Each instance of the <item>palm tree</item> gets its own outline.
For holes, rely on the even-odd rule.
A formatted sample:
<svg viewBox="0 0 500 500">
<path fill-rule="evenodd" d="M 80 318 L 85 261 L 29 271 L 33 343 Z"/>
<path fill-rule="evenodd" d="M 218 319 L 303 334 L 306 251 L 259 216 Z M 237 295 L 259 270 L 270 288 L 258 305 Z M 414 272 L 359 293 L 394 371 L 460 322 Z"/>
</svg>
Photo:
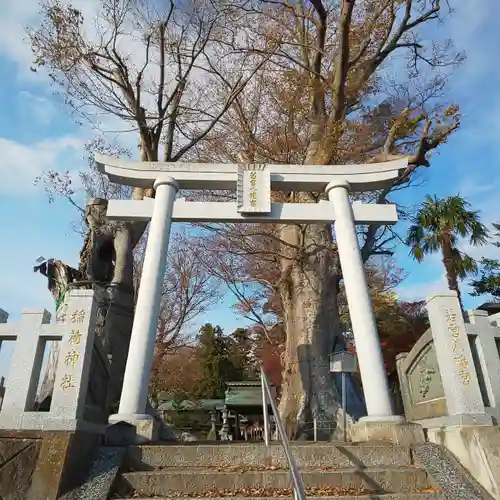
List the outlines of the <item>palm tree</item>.
<svg viewBox="0 0 500 500">
<path fill-rule="evenodd" d="M 448 288 L 457 292 L 461 304 L 461 296 L 457 279 L 464 279 L 468 274 L 477 272 L 477 263 L 473 258 L 459 250 L 457 246 L 460 238 L 468 238 L 470 246 L 479 246 L 485 244 L 488 238 L 487 227 L 480 222 L 479 212 L 470 210 L 470 204 L 458 195 L 442 199 L 427 195 L 413 220 L 413 224 L 408 231 L 406 242 L 411 248 L 410 253 L 418 262 L 422 261 L 425 255 L 440 251 L 445 269 L 448 283 Z"/>
</svg>

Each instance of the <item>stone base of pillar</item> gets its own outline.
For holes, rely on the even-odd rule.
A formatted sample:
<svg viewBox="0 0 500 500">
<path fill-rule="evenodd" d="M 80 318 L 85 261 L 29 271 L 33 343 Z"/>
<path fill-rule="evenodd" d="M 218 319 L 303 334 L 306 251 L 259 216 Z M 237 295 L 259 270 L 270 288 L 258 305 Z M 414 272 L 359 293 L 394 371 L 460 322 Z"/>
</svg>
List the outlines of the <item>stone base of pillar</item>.
<svg viewBox="0 0 500 500">
<path fill-rule="evenodd" d="M 417 422 L 425 429 L 429 429 L 444 428 L 454 426 L 492 426 L 494 423 L 491 416 L 485 413 L 480 414 L 464 414 L 450 415 L 420 420 Z"/>
<path fill-rule="evenodd" d="M 109 417 L 109 424 L 106 436 L 106 441 L 108 445 L 114 445 L 141 444 L 160 440 L 160 428 L 159 423 L 150 415 L 144 414 L 124 415 L 116 414 Z"/>
<path fill-rule="evenodd" d="M 348 430 L 350 441 L 355 442 L 382 442 L 405 446 L 424 443 L 426 441 L 423 428 L 418 424 L 406 422 L 402 417 L 395 417 L 387 419 L 373 419 L 368 417 L 362 419 L 358 422 L 351 425 Z"/>
</svg>

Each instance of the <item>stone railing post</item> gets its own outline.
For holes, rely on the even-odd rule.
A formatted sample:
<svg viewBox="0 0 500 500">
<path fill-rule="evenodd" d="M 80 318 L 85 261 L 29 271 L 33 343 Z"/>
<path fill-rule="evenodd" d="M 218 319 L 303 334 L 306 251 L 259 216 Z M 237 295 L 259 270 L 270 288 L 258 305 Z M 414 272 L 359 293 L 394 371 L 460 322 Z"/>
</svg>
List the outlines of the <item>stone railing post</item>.
<svg viewBox="0 0 500 500">
<path fill-rule="evenodd" d="M 412 414 L 411 409 L 412 409 L 409 384 L 407 375 L 403 367 L 404 363 L 408 356 L 407 352 L 401 353 L 396 356 L 396 364 L 399 383 L 403 404 L 404 409 L 405 417 L 408 421 L 412 421 Z"/>
<path fill-rule="evenodd" d="M 10 315 L 6 311 L 0 308 L 0 325 L 6 324 L 9 316 Z M 0 350 L 1 352 L 2 344 L 2 340 L 4 340 L 8 338 L 8 337 L 5 336 L 5 333 L 0 330 Z"/>
<path fill-rule="evenodd" d="M 1 410 L 5 393 L 5 377 L 1 376 L 3 377 L 0 377 L 0 410 Z"/>
<path fill-rule="evenodd" d="M 491 324 L 489 322 L 488 315 L 487 311 L 479 310 L 467 310 L 465 313 L 466 322 L 479 326 L 487 325 Z"/>
<path fill-rule="evenodd" d="M 6 382 L 6 392 L 0 417 L 0 423 L 9 425 L 13 428 L 24 428 L 25 415 L 33 409 L 44 353 L 44 343 L 42 339 L 42 326 L 50 322 L 51 315 L 46 309 L 25 309 L 22 314 L 20 323 L 17 330 L 17 336 L 12 357 L 10 370 Z"/>
<path fill-rule="evenodd" d="M 483 398 L 487 407 L 487 412 L 491 414 L 499 421 L 500 419 L 500 386 L 498 382 L 500 379 L 500 358 L 497 344 L 500 340 L 500 329 L 490 323 L 490 319 L 486 311 L 478 310 L 470 310 L 466 312 L 466 319 L 469 321 L 466 327 L 471 347 L 475 352 L 477 360 L 480 364 L 477 368 L 478 374 L 478 381 L 482 384 L 483 392 Z"/>
<path fill-rule="evenodd" d="M 104 432 L 105 427 L 83 422 L 83 417 L 93 345 L 96 311 L 96 304 L 91 290 L 73 290 L 69 293 L 67 302 L 60 314 L 58 324 L 50 324 L 50 313 L 45 310 L 25 310 L 17 328 L 12 326 L 9 331 L 15 343 L 10 372 L 6 381 L 6 392 L 0 417 L 0 428 L 7 429 L 36 430 L 71 430 L 84 429 L 97 432 Z M 35 399 L 43 360 L 45 345 L 49 341 L 61 341 L 61 347 L 50 411 L 46 412 L 34 411 Z"/>
</svg>

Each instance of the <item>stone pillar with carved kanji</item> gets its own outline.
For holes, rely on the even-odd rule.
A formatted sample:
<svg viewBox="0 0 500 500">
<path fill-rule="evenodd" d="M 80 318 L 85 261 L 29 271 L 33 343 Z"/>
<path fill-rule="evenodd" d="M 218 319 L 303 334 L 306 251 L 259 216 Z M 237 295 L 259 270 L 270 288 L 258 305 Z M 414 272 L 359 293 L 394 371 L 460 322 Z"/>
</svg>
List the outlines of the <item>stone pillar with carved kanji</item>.
<svg viewBox="0 0 500 500">
<path fill-rule="evenodd" d="M 491 417 L 486 413 L 475 368 L 461 307 L 456 292 L 452 291 L 445 291 L 437 294 L 427 299 L 427 307 L 436 355 L 447 405 L 448 416 L 443 419 L 442 425 L 474 425 L 478 424 L 487 425 L 492 423 Z"/>
<path fill-rule="evenodd" d="M 65 312 L 67 316 L 65 321 L 66 331 L 61 342 L 60 356 L 56 374 L 54 391 L 52 397 L 51 410 L 56 411 L 58 416 L 71 418 L 76 420 L 83 421 L 93 351 L 97 305 L 94 299 L 94 292 L 90 290 L 75 290 L 71 292 Z"/>
<path fill-rule="evenodd" d="M 50 323 L 50 313 L 45 310 L 24 310 L 19 324 L 11 326 L 11 335 L 15 340 L 10 372 L 7 377 L 7 389 L 0 417 L 0 428 L 5 429 L 40 430 L 83 430 L 95 432 L 105 432 L 105 426 L 85 421 L 84 415 L 94 340 L 96 305 L 93 290 L 71 290 L 64 310 L 59 312 L 58 323 Z M 35 410 L 35 399 L 43 358 L 45 344 L 51 341 L 60 341 L 59 360 L 56 371 L 55 383 L 49 411 L 39 412 Z"/>
</svg>

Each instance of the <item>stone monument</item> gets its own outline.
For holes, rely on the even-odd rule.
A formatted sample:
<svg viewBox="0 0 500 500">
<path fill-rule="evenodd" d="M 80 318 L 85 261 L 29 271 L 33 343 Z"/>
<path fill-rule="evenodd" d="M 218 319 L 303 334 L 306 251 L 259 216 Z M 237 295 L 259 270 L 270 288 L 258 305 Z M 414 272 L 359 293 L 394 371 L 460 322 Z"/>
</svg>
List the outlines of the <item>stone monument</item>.
<svg viewBox="0 0 500 500">
<path fill-rule="evenodd" d="M 447 291 L 432 296 L 427 300 L 430 328 L 416 343 L 410 352 L 398 355 L 397 364 L 405 413 L 408 420 L 418 422 L 425 428 L 458 425 L 492 425 L 492 416 L 486 411 L 485 402 L 488 393 L 495 402 L 493 387 L 499 383 L 495 381 L 500 371 L 500 359 L 496 361 L 497 356 L 492 328 L 488 323 L 481 323 L 476 310 L 465 315 L 482 324 L 482 328 L 465 322 L 456 292 Z M 481 391 L 480 377 L 488 383 Z M 483 345 L 476 346 L 476 340 L 485 341 Z M 476 352 L 474 357 L 472 349 L 473 345 Z M 496 416 L 496 409 L 490 413 Z M 490 351 L 486 356 L 485 347 Z"/>
<path fill-rule="evenodd" d="M 8 387 L 0 414 L 0 429 L 21 430 L 59 431 L 64 430 L 70 431 L 81 430 L 100 433 L 106 432 L 104 422 L 86 418 L 89 414 L 86 407 L 88 382 L 90 374 L 90 365 L 93 351 L 96 304 L 93 290 L 71 290 L 67 306 L 60 314 L 59 323 L 50 324 L 50 313 L 45 310 L 24 309 L 19 325 L 7 323 L 0 326 L 0 339 L 5 338 L 15 341 L 11 365 L 7 380 Z M 49 411 L 35 411 L 36 395 L 43 358 L 45 342 L 60 341 L 60 359 L 55 376 L 55 384 Z"/>
<path fill-rule="evenodd" d="M 435 295 L 427 300 L 427 306 L 437 360 L 441 376 L 444 393 L 446 398 L 448 413 L 447 425 L 468 423 L 475 424 L 480 423 L 491 424 L 491 418 L 487 416 L 481 394 L 464 320 L 456 292 L 450 291 Z"/>
</svg>

